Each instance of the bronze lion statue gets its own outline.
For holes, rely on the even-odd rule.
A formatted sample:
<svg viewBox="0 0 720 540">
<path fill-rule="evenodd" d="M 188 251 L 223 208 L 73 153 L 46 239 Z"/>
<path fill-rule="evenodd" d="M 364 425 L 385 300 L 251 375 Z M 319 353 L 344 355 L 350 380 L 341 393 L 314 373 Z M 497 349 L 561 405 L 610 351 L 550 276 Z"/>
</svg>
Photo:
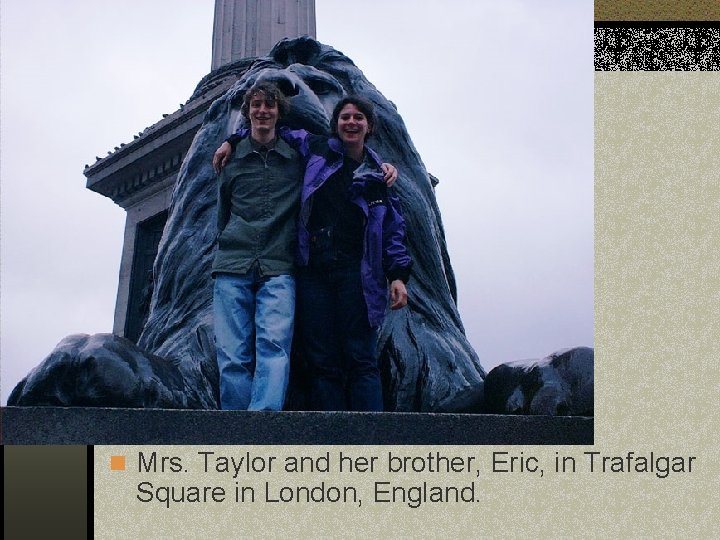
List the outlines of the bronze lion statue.
<svg viewBox="0 0 720 540">
<path fill-rule="evenodd" d="M 268 55 L 254 62 L 227 93 L 212 104 L 181 166 L 154 268 L 154 284 L 148 319 L 136 346 L 128 340 L 108 334 L 69 336 L 18 385 L 9 398 L 8 405 L 32 405 L 188 408 L 217 408 L 217 371 L 213 341 L 211 264 L 216 234 L 216 177 L 210 161 L 215 150 L 243 121 L 239 111 L 244 91 L 260 78 L 274 81 L 290 99 L 291 111 L 284 123 L 318 133 L 328 132 L 331 108 L 346 94 L 359 94 L 374 102 L 379 122 L 369 143 L 386 161 L 395 164 L 400 174 L 396 185 L 407 226 L 407 244 L 414 261 L 413 275 L 408 285 L 409 308 L 390 312 L 379 333 L 378 347 L 387 411 L 473 412 L 482 408 L 484 371 L 466 337 L 457 308 L 456 284 L 445 242 L 443 227 L 434 192 L 436 181 L 426 170 L 394 105 L 385 98 L 345 54 L 307 37 L 279 42 Z M 302 359 L 294 359 L 289 408 L 303 408 Z"/>
</svg>

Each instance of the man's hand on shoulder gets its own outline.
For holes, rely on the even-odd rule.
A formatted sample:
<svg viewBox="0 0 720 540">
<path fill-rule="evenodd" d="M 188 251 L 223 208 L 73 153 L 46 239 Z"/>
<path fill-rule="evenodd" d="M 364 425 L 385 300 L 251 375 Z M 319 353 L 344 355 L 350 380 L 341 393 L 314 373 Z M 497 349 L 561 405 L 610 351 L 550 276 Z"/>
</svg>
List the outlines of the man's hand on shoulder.
<svg viewBox="0 0 720 540">
<path fill-rule="evenodd" d="M 391 164 L 387 163 L 380 164 L 384 174 L 384 177 L 387 187 L 391 187 L 397 179 L 398 175 L 397 169 Z"/>
<path fill-rule="evenodd" d="M 225 141 L 216 151 L 213 157 L 213 167 L 217 175 L 220 173 L 232 155 L 233 149 L 229 142 Z"/>
</svg>

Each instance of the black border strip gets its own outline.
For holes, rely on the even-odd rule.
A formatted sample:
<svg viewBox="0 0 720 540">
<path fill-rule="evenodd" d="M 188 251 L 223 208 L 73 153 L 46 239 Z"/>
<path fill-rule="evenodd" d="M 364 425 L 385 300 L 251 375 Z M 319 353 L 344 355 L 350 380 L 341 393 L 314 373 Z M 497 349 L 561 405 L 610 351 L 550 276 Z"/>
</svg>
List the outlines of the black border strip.
<svg viewBox="0 0 720 540">
<path fill-rule="evenodd" d="M 94 539 L 94 446 L 90 445 L 86 445 L 87 477 L 87 538 Z"/>
<path fill-rule="evenodd" d="M 654 23 L 646 27 L 643 23 L 623 23 L 623 25 L 599 26 L 597 22 L 594 31 L 594 66 L 596 71 L 720 71 L 720 22 L 710 26 L 688 27 L 688 23 L 678 22 L 676 26 L 658 26 Z"/>
</svg>

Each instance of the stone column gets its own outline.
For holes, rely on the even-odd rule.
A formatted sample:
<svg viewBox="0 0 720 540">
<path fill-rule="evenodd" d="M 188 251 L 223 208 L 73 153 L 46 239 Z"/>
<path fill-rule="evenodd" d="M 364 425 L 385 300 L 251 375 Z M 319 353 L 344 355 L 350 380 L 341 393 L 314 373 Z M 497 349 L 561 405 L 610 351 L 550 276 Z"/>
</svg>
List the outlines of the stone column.
<svg viewBox="0 0 720 540">
<path fill-rule="evenodd" d="M 283 38 L 293 38 L 307 35 L 316 38 L 315 0 L 216 0 L 213 31 L 212 70 L 244 58 L 262 56 L 268 53 L 277 41 Z"/>
</svg>

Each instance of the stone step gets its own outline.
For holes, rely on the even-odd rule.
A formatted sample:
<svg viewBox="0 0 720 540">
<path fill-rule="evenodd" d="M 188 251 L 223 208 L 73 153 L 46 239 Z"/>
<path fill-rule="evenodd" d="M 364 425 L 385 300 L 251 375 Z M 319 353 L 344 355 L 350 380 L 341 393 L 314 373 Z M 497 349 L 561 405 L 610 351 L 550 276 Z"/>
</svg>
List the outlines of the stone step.
<svg viewBox="0 0 720 540">
<path fill-rule="evenodd" d="M 290 444 L 295 445 L 386 445 L 390 444 L 477 445 L 533 445 L 550 444 L 591 445 L 594 439 L 594 417 L 420 413 L 313 412 L 267 412 L 200 410 L 139 409 L 65 407 L 1 407 L 2 444 L 58 444 L 91 445 L 179 444 L 256 445 Z"/>
</svg>

